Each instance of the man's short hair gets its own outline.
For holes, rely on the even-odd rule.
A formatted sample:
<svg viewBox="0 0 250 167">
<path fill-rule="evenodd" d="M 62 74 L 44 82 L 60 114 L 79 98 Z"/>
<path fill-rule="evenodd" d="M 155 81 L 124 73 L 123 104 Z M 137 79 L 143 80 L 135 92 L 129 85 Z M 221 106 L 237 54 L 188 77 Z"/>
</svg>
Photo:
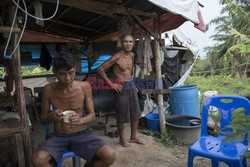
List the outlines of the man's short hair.
<svg viewBox="0 0 250 167">
<path fill-rule="evenodd" d="M 62 69 L 67 71 L 75 67 L 75 61 L 73 57 L 70 53 L 62 52 L 61 52 L 56 56 L 54 58 L 54 64 L 53 66 L 54 70 Z"/>
<path fill-rule="evenodd" d="M 123 42 L 125 37 L 130 36 L 133 38 L 134 41 L 134 39 L 133 35 L 130 34 L 130 33 L 126 33 L 122 35 L 121 38 L 121 42 Z"/>
</svg>

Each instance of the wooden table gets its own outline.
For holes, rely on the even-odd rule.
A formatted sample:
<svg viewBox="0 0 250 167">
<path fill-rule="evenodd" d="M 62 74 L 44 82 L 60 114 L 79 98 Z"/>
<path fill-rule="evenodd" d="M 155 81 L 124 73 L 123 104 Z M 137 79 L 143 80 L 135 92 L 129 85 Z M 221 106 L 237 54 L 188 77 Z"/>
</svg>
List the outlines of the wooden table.
<svg viewBox="0 0 250 167">
<path fill-rule="evenodd" d="M 22 125 L 18 120 L 14 118 L 9 118 L 11 119 L 5 119 L 7 120 L 0 121 L 0 138 L 5 138 L 14 139 L 12 143 L 14 146 L 15 147 L 18 164 L 19 167 L 25 167 L 25 159 L 24 155 L 25 155 L 23 146 L 22 135 L 23 130 L 24 132 L 24 128 Z"/>
</svg>

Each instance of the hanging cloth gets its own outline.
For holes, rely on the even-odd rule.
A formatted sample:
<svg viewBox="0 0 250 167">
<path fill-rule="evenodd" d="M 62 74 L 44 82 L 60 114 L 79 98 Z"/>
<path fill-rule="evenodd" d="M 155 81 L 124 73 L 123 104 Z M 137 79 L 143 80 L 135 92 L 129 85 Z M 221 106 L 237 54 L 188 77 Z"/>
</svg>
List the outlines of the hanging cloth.
<svg viewBox="0 0 250 167">
<path fill-rule="evenodd" d="M 135 74 L 137 74 L 136 77 L 138 77 L 142 79 L 144 78 L 144 46 L 143 35 L 143 31 L 141 31 L 137 47 L 136 54 L 137 52 L 136 59 L 136 69 L 137 73 Z"/>
<path fill-rule="evenodd" d="M 151 59 L 153 58 L 153 54 L 151 46 L 151 40 L 149 35 L 147 34 L 145 35 L 144 46 L 144 75 L 148 75 L 152 70 L 152 68 Z"/>
<path fill-rule="evenodd" d="M 143 114 L 145 114 L 145 115 L 153 112 L 154 110 L 157 106 L 157 105 L 148 95 L 147 93 L 146 96 L 146 100 L 144 101 L 144 105 Z"/>
<path fill-rule="evenodd" d="M 136 60 L 136 64 L 140 65 L 140 67 L 143 63 L 144 51 L 144 46 L 143 35 L 142 31 L 141 31 L 137 47 L 136 54 L 137 52 Z"/>
<path fill-rule="evenodd" d="M 48 71 L 50 69 L 52 61 L 52 57 L 51 57 L 50 53 L 46 47 L 44 43 L 42 43 L 40 57 L 40 66 L 44 68 Z"/>
<path fill-rule="evenodd" d="M 55 49 L 57 53 L 60 53 L 61 52 L 62 44 L 60 43 L 55 43 Z"/>
<path fill-rule="evenodd" d="M 35 12 L 35 16 L 41 18 L 43 18 L 43 14 L 42 10 L 43 4 L 36 0 L 36 1 L 33 2 L 33 4 Z M 39 19 L 36 19 L 36 24 L 37 24 L 43 27 L 44 25 L 44 21 Z"/>
</svg>

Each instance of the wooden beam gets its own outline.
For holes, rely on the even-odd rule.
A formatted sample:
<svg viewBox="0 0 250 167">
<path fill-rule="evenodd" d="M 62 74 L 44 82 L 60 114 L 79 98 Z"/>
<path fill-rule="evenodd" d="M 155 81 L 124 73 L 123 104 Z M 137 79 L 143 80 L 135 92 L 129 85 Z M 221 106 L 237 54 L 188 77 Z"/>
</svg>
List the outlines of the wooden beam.
<svg viewBox="0 0 250 167">
<path fill-rule="evenodd" d="M 99 15 L 94 18 L 88 21 L 84 24 L 85 26 L 97 20 L 102 17 L 103 17 L 103 15 Z"/>
<path fill-rule="evenodd" d="M 56 17 L 55 21 L 57 21 L 62 17 L 68 12 L 72 9 L 72 7 L 68 7 Z M 55 25 L 55 22 L 51 22 L 45 29 L 45 31 L 49 29 L 54 23 Z"/>
<path fill-rule="evenodd" d="M 90 38 L 93 36 L 94 36 L 95 33 L 92 33 L 88 35 L 87 38 L 88 39 L 94 40 Z M 108 27 L 106 26 L 104 26 L 100 28 L 97 30 L 101 30 L 100 31 Z M 106 33 L 105 32 L 105 34 L 106 34 Z"/>
<path fill-rule="evenodd" d="M 174 46 L 167 45 L 169 46 L 164 46 L 167 48 L 165 49 L 178 50 L 190 50 L 186 47 Z"/>
<path fill-rule="evenodd" d="M 102 16 L 103 18 L 103 15 L 99 15 L 94 18 L 86 22 L 84 25 L 85 26 L 101 18 Z M 123 3 L 120 5 L 124 5 L 132 1 L 133 0 L 128 0 Z"/>
<path fill-rule="evenodd" d="M 113 25 L 108 27 L 110 28 L 106 31 L 103 31 L 101 34 L 95 35 L 93 33 L 88 36 L 90 40 L 95 40 L 93 39 L 99 38 L 106 35 L 107 34 L 113 33 L 117 31 L 118 29 L 117 28 L 117 24 Z M 106 29 L 105 25 L 104 27 L 101 28 L 104 28 L 105 27 Z"/>
<path fill-rule="evenodd" d="M 81 26 L 85 26 L 103 17 L 105 15 L 99 15 L 97 16 L 92 19 L 91 19 Z M 128 0 L 124 2 L 120 5 L 124 5 L 132 1 L 133 0 Z M 79 30 L 80 29 L 76 29 L 74 30 L 66 35 L 66 36 L 71 34 Z M 103 28 L 99 28 L 101 29 L 97 29 L 100 30 L 105 29 Z M 104 26 L 105 28 L 107 27 L 105 26 Z M 93 33 L 90 34 L 93 35 Z"/>
<path fill-rule="evenodd" d="M 26 107 L 24 95 L 23 85 L 21 71 L 20 49 L 20 48 L 19 44 L 18 46 L 19 34 L 15 33 L 14 35 L 13 33 L 13 39 L 11 40 L 11 44 L 14 49 L 17 45 L 17 48 L 12 57 L 12 62 L 14 79 L 15 83 L 15 90 L 16 96 L 17 108 L 20 114 L 21 122 L 22 126 L 24 129 L 23 133 L 22 134 L 24 148 L 25 156 L 26 166 L 32 166 L 31 160 L 32 154 L 32 149 L 30 135 L 30 128 L 28 123 Z M 15 8 L 13 4 L 10 8 L 9 13 L 9 19 L 11 23 L 15 15 Z M 17 23 L 15 22 L 14 26 L 17 27 Z"/>
<path fill-rule="evenodd" d="M 94 18 L 86 22 L 84 25 L 85 26 L 97 20 L 97 19 L 101 19 L 99 18 L 103 17 L 103 15 L 99 15 Z M 120 5 L 124 5 L 132 1 L 133 0 L 128 0 L 124 2 Z"/>
<path fill-rule="evenodd" d="M 25 167 L 25 163 L 24 162 L 25 158 L 23 152 L 24 152 L 23 143 L 22 137 L 21 133 L 17 133 L 16 135 L 15 133 L 14 139 L 15 137 L 15 141 L 17 156 L 18 166 L 23 167 L 21 166 Z"/>
<path fill-rule="evenodd" d="M 91 19 L 82 25 L 80 26 L 84 26 L 88 25 L 93 22 L 103 17 L 105 15 L 101 14 L 95 17 L 96 18 Z M 66 34 L 65 36 L 69 36 L 70 34 L 74 33 L 82 28 L 76 28 L 75 30 L 71 31 L 71 32 Z M 125 5 L 133 0 L 128 0 L 122 3 L 121 4 L 121 5 Z M 99 29 L 97 30 L 102 30 L 103 28 Z M 114 17 L 117 19 L 118 19 L 120 18 Z M 92 32 L 91 34 L 93 34 Z"/>
<path fill-rule="evenodd" d="M 91 28 L 85 26 L 81 26 L 67 22 L 63 21 L 58 21 L 53 19 L 49 20 L 54 23 L 55 23 L 67 26 L 79 29 L 83 29 L 94 32 L 101 33 L 103 33 L 101 31 Z"/>
<path fill-rule="evenodd" d="M 95 17 L 96 18 L 91 19 L 81 26 L 85 26 L 97 20 L 102 17 L 103 17 L 103 15 L 99 15 Z M 82 28 L 78 28 L 74 30 L 69 33 L 68 33 L 64 36 L 67 36 L 81 29 Z"/>
<path fill-rule="evenodd" d="M 169 89 L 138 89 L 139 93 L 144 94 L 167 94 L 171 93 L 171 90 Z"/>
<path fill-rule="evenodd" d="M 163 89 L 163 85 L 161 71 L 161 58 L 159 42 L 156 40 L 154 40 L 154 46 L 155 52 L 154 50 L 155 56 L 155 62 L 156 76 L 156 80 L 158 80 L 157 84 L 154 86 L 158 89 Z M 166 131 L 165 118 L 164 110 L 163 105 L 163 94 L 157 94 L 158 111 L 159 115 L 160 125 L 160 129 L 161 133 L 164 133 Z M 157 38 L 160 38 L 160 28 L 159 23 L 160 17 L 156 18 L 153 18 L 153 22 L 154 32 L 155 33 Z"/>
<path fill-rule="evenodd" d="M 125 5 L 131 2 L 132 1 L 134 0 L 128 0 L 124 2 L 120 5 Z"/>
<path fill-rule="evenodd" d="M 158 36 L 154 33 L 148 28 L 146 26 L 143 22 L 133 11 L 129 10 L 130 14 L 136 19 L 139 24 L 145 31 L 149 32 L 150 35 L 154 37 L 154 39 L 155 39 L 160 43 L 162 43 L 161 39 L 157 37 Z"/>
<path fill-rule="evenodd" d="M 70 0 L 72 1 L 66 0 L 60 0 L 60 4 L 63 5 L 68 6 L 82 10 L 83 10 L 87 11 L 104 15 L 111 17 L 115 14 L 129 15 L 127 8 L 121 5 L 106 3 L 90 0 Z M 134 12 L 141 16 L 149 17 L 150 18 L 155 16 L 151 13 L 149 13 L 134 9 L 130 9 Z M 55 0 L 41 0 L 41 2 L 57 3 L 56 2 Z"/>
<path fill-rule="evenodd" d="M 0 26 L 0 31 L 1 33 L 10 32 L 11 31 L 11 27 L 5 26 Z M 13 28 L 13 33 L 20 33 L 21 32 L 20 28 L 16 27 Z"/>
</svg>

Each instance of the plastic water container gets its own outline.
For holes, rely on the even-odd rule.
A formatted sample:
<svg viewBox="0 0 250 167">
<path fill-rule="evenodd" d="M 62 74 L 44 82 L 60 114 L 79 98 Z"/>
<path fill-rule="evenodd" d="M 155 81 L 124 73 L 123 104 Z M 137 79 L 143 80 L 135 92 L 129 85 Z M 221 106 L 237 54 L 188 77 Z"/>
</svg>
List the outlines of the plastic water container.
<svg viewBox="0 0 250 167">
<path fill-rule="evenodd" d="M 166 118 L 166 126 L 169 130 L 173 136 L 173 137 L 178 139 L 184 143 L 189 144 L 191 144 L 195 142 L 199 139 L 200 135 L 201 123 L 201 119 L 197 117 L 185 115 L 171 115 Z"/>
<path fill-rule="evenodd" d="M 198 89 L 196 85 L 185 85 L 183 86 L 179 86 L 169 87 L 170 91 L 171 89 L 170 98 L 170 105 L 171 115 L 188 115 L 198 117 L 200 117 L 199 109 L 198 96 Z"/>
<path fill-rule="evenodd" d="M 152 113 L 150 114 L 146 114 L 147 126 L 149 130 L 154 131 L 158 131 L 160 130 L 159 115 L 158 113 Z"/>
</svg>

